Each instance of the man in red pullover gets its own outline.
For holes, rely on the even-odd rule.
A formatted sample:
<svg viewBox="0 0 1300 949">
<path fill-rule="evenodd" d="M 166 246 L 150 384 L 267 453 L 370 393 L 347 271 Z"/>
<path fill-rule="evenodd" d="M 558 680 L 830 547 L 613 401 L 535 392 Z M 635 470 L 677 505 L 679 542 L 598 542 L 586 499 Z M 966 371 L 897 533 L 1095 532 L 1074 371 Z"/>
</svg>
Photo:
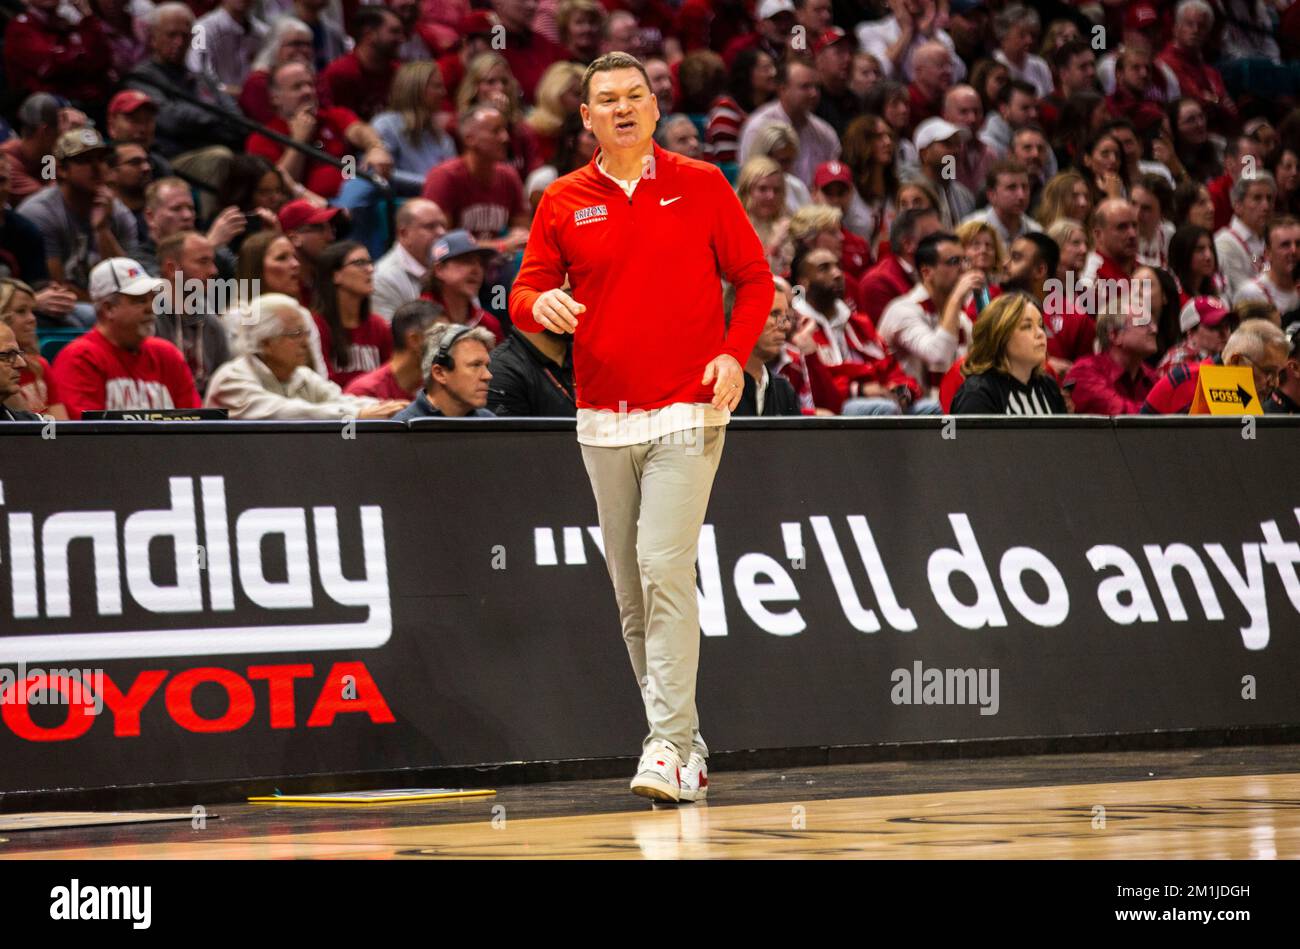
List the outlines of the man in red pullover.
<svg viewBox="0 0 1300 949">
<path fill-rule="evenodd" d="M 96 310 L 96 326 L 61 350 L 51 370 L 71 420 L 80 420 L 85 410 L 188 408 L 199 408 L 200 402 L 193 377 L 181 352 L 171 343 L 153 335 L 155 319 L 154 299 L 166 283 L 149 275 L 138 261 L 116 256 L 98 263 L 89 274 L 89 293 Z"/>
<path fill-rule="evenodd" d="M 915 251 L 921 240 L 943 228 L 937 211 L 927 208 L 900 212 L 890 227 L 889 241 L 892 254 L 883 258 L 864 275 L 857 289 L 858 310 L 866 314 L 875 324 L 879 321 L 889 303 L 910 291 L 917 279 L 914 263 Z"/>
<path fill-rule="evenodd" d="M 743 394 L 743 366 L 761 332 L 773 299 L 774 283 L 759 240 L 734 192 L 716 166 L 662 150 L 651 139 L 660 111 L 643 66 L 633 56 L 613 51 L 596 59 L 584 73 L 580 114 L 600 146 L 590 163 L 550 185 L 541 199 L 510 299 L 510 320 L 520 331 L 573 333 L 578 438 L 598 509 L 606 560 L 618 603 L 625 642 L 641 689 L 650 729 L 631 790 L 658 801 L 698 800 L 707 796 L 706 746 L 699 734 L 695 698 L 700 636 L 694 566 L 698 541 L 730 414 Z M 733 284 L 737 293 L 729 327 L 724 320 L 721 279 Z"/>
</svg>

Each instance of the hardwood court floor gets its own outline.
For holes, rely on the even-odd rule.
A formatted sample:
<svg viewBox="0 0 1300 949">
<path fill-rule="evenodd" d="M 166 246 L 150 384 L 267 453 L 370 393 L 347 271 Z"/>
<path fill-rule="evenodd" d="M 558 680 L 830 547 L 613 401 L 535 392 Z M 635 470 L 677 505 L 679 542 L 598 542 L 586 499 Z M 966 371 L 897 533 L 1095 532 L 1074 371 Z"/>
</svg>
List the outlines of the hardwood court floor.
<svg viewBox="0 0 1300 949">
<path fill-rule="evenodd" d="M 745 772 L 718 776 L 712 804 L 652 808 L 627 793 L 624 779 L 504 788 L 497 797 L 435 804 L 341 808 L 215 805 L 206 828 L 142 825 L 12 834 L 0 848 L 0 858 L 100 858 L 254 859 L 265 858 L 426 859 L 451 858 L 903 858 L 1238 859 L 1300 858 L 1300 747 L 1271 747 L 847 765 L 787 772 Z"/>
</svg>

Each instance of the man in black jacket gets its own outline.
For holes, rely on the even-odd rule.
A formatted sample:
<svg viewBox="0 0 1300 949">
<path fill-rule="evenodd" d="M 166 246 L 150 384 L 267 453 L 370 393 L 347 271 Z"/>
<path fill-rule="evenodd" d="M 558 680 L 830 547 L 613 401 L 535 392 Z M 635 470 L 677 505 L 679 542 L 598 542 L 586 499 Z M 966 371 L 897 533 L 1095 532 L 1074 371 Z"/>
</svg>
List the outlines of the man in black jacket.
<svg viewBox="0 0 1300 949">
<path fill-rule="evenodd" d="M 40 417 L 28 411 L 10 408 L 5 403 L 19 394 L 19 381 L 22 370 L 26 367 L 26 362 L 12 329 L 6 324 L 0 321 L 0 422 L 9 421 L 41 421 Z"/>
<path fill-rule="evenodd" d="M 732 416 L 776 416 L 801 415 L 798 398 L 791 384 L 781 374 L 771 372 L 766 366 L 781 353 L 793 323 L 792 292 L 789 284 L 780 277 L 774 277 L 775 289 L 772 306 L 766 323 L 745 365 L 743 394 L 737 406 L 732 412 Z M 729 321 L 734 294 L 730 285 L 724 297 L 724 307 Z"/>
<path fill-rule="evenodd" d="M 496 416 L 537 417 L 576 417 L 573 375 L 572 335 L 547 331 L 539 333 L 525 332 L 511 326 L 506 340 L 492 352 L 488 407 Z"/>
</svg>

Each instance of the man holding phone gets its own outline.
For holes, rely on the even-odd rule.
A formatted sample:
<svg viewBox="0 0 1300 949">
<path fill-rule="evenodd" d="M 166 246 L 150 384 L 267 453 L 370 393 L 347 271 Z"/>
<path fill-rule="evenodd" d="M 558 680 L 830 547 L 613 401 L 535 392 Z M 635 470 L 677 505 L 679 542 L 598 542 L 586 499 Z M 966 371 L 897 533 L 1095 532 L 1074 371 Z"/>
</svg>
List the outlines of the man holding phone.
<svg viewBox="0 0 1300 949">
<path fill-rule="evenodd" d="M 510 299 L 511 322 L 523 332 L 573 333 L 578 439 L 595 499 L 627 649 L 642 692 L 649 728 L 631 790 L 661 801 L 700 800 L 707 795 L 706 746 L 699 733 L 695 694 L 700 646 L 695 563 L 698 539 L 723 446 L 726 425 L 743 392 L 743 369 L 773 303 L 774 283 L 762 246 L 738 199 L 716 166 L 665 151 L 652 141 L 660 110 L 643 65 L 627 53 L 612 52 L 595 59 L 583 76 L 580 115 L 600 146 L 590 163 L 550 185 L 541 199 Z M 729 327 L 722 307 L 722 278 L 736 287 Z"/>
</svg>

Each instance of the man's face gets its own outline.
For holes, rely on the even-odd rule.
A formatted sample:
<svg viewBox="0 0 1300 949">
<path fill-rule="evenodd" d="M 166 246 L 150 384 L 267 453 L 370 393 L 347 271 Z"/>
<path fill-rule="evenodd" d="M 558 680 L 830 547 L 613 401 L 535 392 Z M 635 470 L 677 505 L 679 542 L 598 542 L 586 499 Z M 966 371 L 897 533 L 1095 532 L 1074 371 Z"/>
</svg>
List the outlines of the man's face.
<svg viewBox="0 0 1300 949">
<path fill-rule="evenodd" d="M 951 92 L 946 102 L 943 118 L 954 124 L 968 129 L 975 132 L 983 122 L 983 109 L 978 93 L 972 88 L 964 88 Z"/>
<path fill-rule="evenodd" d="M 180 231 L 193 229 L 196 217 L 195 206 L 189 189 L 178 186 L 163 185 L 158 193 L 156 207 L 145 211 L 146 220 L 156 240 L 160 240 Z"/>
<path fill-rule="evenodd" d="M 1119 349 L 1137 358 L 1143 359 L 1155 353 L 1158 347 L 1156 322 L 1150 313 L 1134 313 L 1127 318 L 1123 326 L 1114 337 L 1114 345 Z"/>
<path fill-rule="evenodd" d="M 1004 111 L 1004 118 L 1012 128 L 1017 128 L 1027 124 L 1036 124 L 1038 120 L 1038 109 L 1036 100 L 1033 96 L 1022 91 L 1017 90 L 1012 92 L 1009 100 L 1006 106 L 1001 107 Z"/>
<path fill-rule="evenodd" d="M 561 39 L 568 39 L 563 45 L 575 51 L 585 51 L 594 50 L 599 47 L 601 28 L 601 19 L 597 14 L 584 11 L 573 15 L 569 21 L 567 37 Z"/>
<path fill-rule="evenodd" d="M 486 161 L 500 162 L 505 159 L 509 144 L 509 128 L 503 115 L 494 109 L 485 109 L 476 112 L 471 122 L 467 124 L 462 133 L 466 150 L 474 153 Z"/>
<path fill-rule="evenodd" d="M 934 174 L 939 174 L 945 166 L 946 161 L 957 154 L 960 140 L 958 135 L 953 135 L 948 139 L 935 142 L 925 148 L 921 154 L 922 164 Z"/>
<path fill-rule="evenodd" d="M 299 257 L 310 264 L 314 264 L 325 247 L 334 241 L 334 230 L 331 222 L 327 221 L 318 223 L 305 225 L 293 231 L 288 235 Z"/>
<path fill-rule="evenodd" d="M 777 48 L 784 46 L 791 39 L 793 27 L 796 23 L 794 14 L 788 11 L 782 11 L 777 14 L 759 21 L 759 31 L 766 40 Z"/>
<path fill-rule="evenodd" d="M 137 194 L 143 191 L 151 179 L 151 170 L 146 150 L 138 145 L 119 145 L 116 150 L 115 162 L 111 170 L 112 183 L 121 191 L 128 194 Z"/>
<path fill-rule="evenodd" d="M 7 400 L 19 391 L 19 381 L 22 370 L 26 367 L 26 362 L 18 346 L 16 338 L 11 328 L 0 322 L 0 402 Z"/>
<path fill-rule="evenodd" d="M 285 119 L 291 118 L 304 108 L 316 108 L 318 103 L 315 83 L 311 70 L 304 64 L 296 62 L 276 70 L 275 81 L 271 86 L 271 100 L 278 114 Z"/>
<path fill-rule="evenodd" d="M 838 208 L 842 211 L 846 211 L 851 202 L 852 194 L 850 186 L 842 181 L 837 180 L 827 182 L 825 186 L 818 190 L 822 199 L 827 205 Z"/>
<path fill-rule="evenodd" d="M 1153 193 L 1142 187 L 1135 187 L 1131 192 L 1130 199 L 1137 207 L 1139 232 L 1148 236 L 1154 234 L 1159 225 L 1161 218 L 1160 206 L 1156 197 Z"/>
<path fill-rule="evenodd" d="M 668 151 L 698 159 L 701 153 L 699 138 L 694 123 L 687 119 L 674 121 L 666 137 L 666 147 Z"/>
<path fill-rule="evenodd" d="M 453 290 L 463 297 L 472 298 L 476 297 L 483 283 L 485 273 L 483 256 L 478 254 L 466 254 L 435 265 L 435 273 L 444 287 Z"/>
<path fill-rule="evenodd" d="M 1267 400 L 1279 382 L 1281 371 L 1287 367 L 1288 355 L 1285 347 L 1267 347 L 1260 359 L 1250 359 L 1243 353 L 1238 353 L 1227 361 L 1232 365 L 1249 365 L 1252 371 L 1256 392 L 1261 401 Z"/>
<path fill-rule="evenodd" d="M 1028 175 L 1011 173 L 998 175 L 994 188 L 988 192 L 989 204 L 1003 217 L 1014 218 L 1023 215 L 1028 205 L 1030 192 Z"/>
<path fill-rule="evenodd" d="M 819 76 L 825 81 L 829 81 L 841 84 L 847 84 L 850 78 L 853 65 L 853 54 L 852 45 L 846 41 L 838 41 L 820 51 L 815 59 Z"/>
<path fill-rule="evenodd" d="M 650 59 L 645 62 L 646 71 L 650 81 L 650 86 L 655 96 L 658 100 L 661 114 L 666 115 L 671 113 L 673 106 L 673 85 L 671 72 L 666 62 L 659 59 Z"/>
<path fill-rule="evenodd" d="M 155 134 L 157 110 L 150 106 L 143 105 L 128 113 L 119 112 L 109 116 L 109 138 L 119 142 L 131 142 L 142 146 L 146 149 L 152 146 Z"/>
<path fill-rule="evenodd" d="M 961 245 L 954 241 L 941 241 L 937 246 L 938 260 L 933 267 L 928 268 L 928 283 L 937 296 L 946 298 L 960 277 L 963 265 L 964 257 Z"/>
<path fill-rule="evenodd" d="M 1096 61 L 1095 54 L 1090 50 L 1084 50 L 1071 57 L 1065 69 L 1061 70 L 1061 78 L 1062 90 L 1067 96 L 1077 92 L 1091 90 L 1095 87 L 1097 82 Z"/>
<path fill-rule="evenodd" d="M 810 292 L 822 296 L 833 296 L 837 299 L 843 297 L 845 288 L 844 276 L 837 257 L 833 252 L 823 249 L 810 251 L 804 258 L 803 277 Z"/>
<path fill-rule="evenodd" d="M 181 251 L 180 260 L 163 267 L 162 274 L 164 279 L 173 280 L 178 266 L 183 280 L 193 280 L 206 282 L 216 276 L 217 270 L 215 263 L 215 250 L 212 243 L 205 236 L 198 234 L 193 234 L 187 237 Z"/>
<path fill-rule="evenodd" d="M 1176 19 L 1173 31 L 1175 43 L 1182 48 L 1190 50 L 1199 50 L 1208 38 L 1213 25 L 1213 17 L 1201 10 L 1191 9 L 1185 11 L 1182 17 Z"/>
<path fill-rule="evenodd" d="M 809 35 L 815 36 L 829 28 L 832 24 L 832 7 L 831 0 L 804 0 L 802 7 L 796 10 L 797 21 L 804 26 Z"/>
<path fill-rule="evenodd" d="M 1117 126 L 1109 131 L 1109 135 L 1119 143 L 1125 165 L 1134 169 L 1141 158 L 1141 145 L 1134 131 L 1124 126 Z"/>
<path fill-rule="evenodd" d="M 1274 200 L 1273 189 L 1264 181 L 1249 186 L 1242 200 L 1233 204 L 1233 209 L 1251 231 L 1258 233 L 1262 231 L 1272 211 Z"/>
<path fill-rule="evenodd" d="M 1042 135 L 1033 130 L 1023 130 L 1013 138 L 1013 157 L 1028 168 L 1030 175 L 1034 178 L 1039 180 L 1043 178 L 1048 146 Z"/>
<path fill-rule="evenodd" d="M 152 304 L 155 294 L 150 293 L 139 296 L 128 296 L 120 293 L 102 305 L 103 316 L 109 339 L 122 348 L 134 351 L 138 349 L 144 339 L 153 335 L 155 318 Z"/>
<path fill-rule="evenodd" d="M 388 58 L 395 58 L 406 37 L 401 21 L 395 16 L 384 16 L 378 27 L 373 31 L 371 40 L 376 51 L 382 56 Z"/>
<path fill-rule="evenodd" d="M 1294 226 L 1276 227 L 1271 233 L 1267 253 L 1271 269 L 1275 273 L 1293 273 L 1297 260 L 1300 256 L 1300 227 Z"/>
<path fill-rule="evenodd" d="M 607 51 L 624 51 L 640 59 L 642 46 L 640 30 L 634 18 L 621 16 L 610 19 L 607 27 L 608 37 L 606 43 Z"/>
<path fill-rule="evenodd" d="M 154 57 L 160 62 L 170 65 L 178 65 L 183 62 L 190 47 L 194 19 L 178 14 L 169 12 L 160 17 L 151 32 L 151 44 Z"/>
<path fill-rule="evenodd" d="M 953 82 L 953 71 L 951 59 L 945 50 L 929 48 L 920 55 L 915 56 L 913 62 L 913 78 L 917 85 L 932 95 L 937 91 L 945 91 L 951 87 Z"/>
<path fill-rule="evenodd" d="M 1129 202 L 1112 201 L 1106 203 L 1104 215 L 1094 215 L 1099 218 L 1095 231 L 1095 241 L 1101 252 L 1118 261 L 1130 261 L 1136 258 L 1139 238 L 1137 210 Z"/>
<path fill-rule="evenodd" d="M 427 266 L 431 261 L 431 255 L 433 244 L 446 233 L 448 223 L 445 215 L 439 206 L 431 202 L 427 204 L 420 204 L 413 214 L 411 222 L 400 229 L 398 235 L 400 243 L 414 259 Z"/>
<path fill-rule="evenodd" d="M 627 149 L 644 147 L 652 135 L 660 116 L 657 99 L 648 86 L 640 71 L 634 68 L 600 71 L 592 76 L 589 86 L 589 99 L 579 107 L 584 126 L 594 134 L 602 149 Z"/>
<path fill-rule="evenodd" d="M 1141 96 L 1145 93 L 1150 83 L 1151 62 L 1149 53 L 1145 50 L 1134 50 L 1127 53 L 1122 67 L 1119 71 L 1119 81 L 1132 95 Z"/>
<path fill-rule="evenodd" d="M 451 352 L 453 368 L 449 370 L 445 367 L 436 365 L 431 368 L 431 373 L 455 400 L 474 409 L 486 407 L 488 397 L 488 384 L 491 378 L 489 349 L 481 342 L 473 339 L 462 339 L 453 346 Z"/>
<path fill-rule="evenodd" d="M 59 165 L 60 182 L 68 184 L 73 190 L 83 193 L 92 193 L 105 184 L 109 173 L 107 149 L 100 149 L 65 159 Z"/>
<path fill-rule="evenodd" d="M 816 108 L 820 95 L 815 71 L 801 63 L 795 63 L 788 66 L 785 85 L 779 87 L 779 96 L 783 108 L 793 119 L 805 116 Z"/>
<path fill-rule="evenodd" d="M 1188 335 L 1192 344 L 1202 351 L 1211 355 L 1216 355 L 1220 354 L 1227 340 L 1229 333 L 1228 321 L 1224 320 L 1213 326 L 1198 324 Z"/>
<path fill-rule="evenodd" d="M 1041 271 L 1042 266 L 1038 253 L 1038 249 L 1034 242 L 1023 237 L 1019 237 L 1012 242 L 1006 267 L 1007 279 L 1003 281 L 1004 289 L 1009 288 L 1022 289 L 1037 293 L 1047 275 Z"/>
<path fill-rule="evenodd" d="M 778 355 L 787 339 L 793 323 L 793 314 L 790 298 L 779 286 L 775 291 L 773 301 L 766 324 L 757 341 L 755 351 L 765 364 Z"/>
</svg>

